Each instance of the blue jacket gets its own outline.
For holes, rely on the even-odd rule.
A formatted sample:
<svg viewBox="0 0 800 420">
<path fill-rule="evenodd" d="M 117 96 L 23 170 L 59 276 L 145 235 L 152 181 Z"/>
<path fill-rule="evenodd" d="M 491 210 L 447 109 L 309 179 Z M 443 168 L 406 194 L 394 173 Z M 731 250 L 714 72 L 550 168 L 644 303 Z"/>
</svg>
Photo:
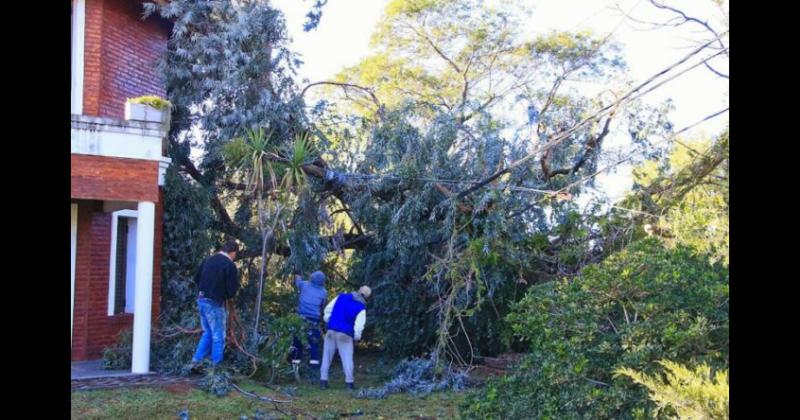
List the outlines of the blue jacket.
<svg viewBox="0 0 800 420">
<path fill-rule="evenodd" d="M 325 303 L 327 296 L 327 292 L 324 287 L 325 277 L 323 273 L 316 271 L 311 276 L 311 281 L 307 281 L 296 277 L 295 284 L 300 293 L 299 295 L 298 314 L 304 317 L 316 320 L 320 319 L 322 309 Z"/>
<path fill-rule="evenodd" d="M 358 314 L 362 311 L 365 311 L 366 306 L 361 296 L 356 293 L 342 293 L 336 297 L 327 325 L 328 329 L 340 332 L 348 335 L 354 338 L 354 328 Z"/>
</svg>

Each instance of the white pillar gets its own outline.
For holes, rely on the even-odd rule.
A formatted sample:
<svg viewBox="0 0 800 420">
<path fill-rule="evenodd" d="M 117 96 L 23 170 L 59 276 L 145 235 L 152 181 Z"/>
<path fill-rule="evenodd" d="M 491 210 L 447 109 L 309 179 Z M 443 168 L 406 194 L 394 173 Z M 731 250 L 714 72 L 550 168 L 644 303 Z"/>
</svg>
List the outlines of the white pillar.
<svg viewBox="0 0 800 420">
<path fill-rule="evenodd" d="M 132 373 L 149 373 L 149 368 L 152 298 L 154 236 L 155 220 L 155 207 L 154 202 L 138 202 L 138 214 L 136 252 L 136 266 L 134 311 L 132 365 Z"/>
<path fill-rule="evenodd" d="M 71 71 L 72 75 L 71 88 L 71 114 L 82 114 L 84 66 L 85 12 L 85 0 L 72 0 L 72 44 Z"/>
</svg>

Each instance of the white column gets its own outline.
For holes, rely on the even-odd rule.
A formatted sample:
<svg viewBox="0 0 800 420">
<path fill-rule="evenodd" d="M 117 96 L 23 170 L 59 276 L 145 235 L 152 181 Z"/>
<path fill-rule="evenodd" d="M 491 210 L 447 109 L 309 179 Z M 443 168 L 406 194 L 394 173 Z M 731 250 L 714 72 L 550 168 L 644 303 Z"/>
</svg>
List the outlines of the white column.
<svg viewBox="0 0 800 420">
<path fill-rule="evenodd" d="M 155 207 L 154 202 L 138 202 L 137 239 L 136 244 L 136 267 L 133 334 L 132 373 L 149 373 L 149 368 L 152 298 L 154 236 L 155 220 Z"/>
<path fill-rule="evenodd" d="M 85 0 L 72 0 L 72 44 L 71 71 L 72 75 L 71 90 L 71 114 L 82 114 L 83 90 L 84 64 L 85 1 Z"/>
<path fill-rule="evenodd" d="M 70 240 L 71 260 L 71 312 L 71 345 L 72 343 L 72 337 L 74 313 L 74 300 L 76 259 L 77 233 L 77 228 L 78 208 L 78 204 L 71 204 L 71 236 Z"/>
</svg>

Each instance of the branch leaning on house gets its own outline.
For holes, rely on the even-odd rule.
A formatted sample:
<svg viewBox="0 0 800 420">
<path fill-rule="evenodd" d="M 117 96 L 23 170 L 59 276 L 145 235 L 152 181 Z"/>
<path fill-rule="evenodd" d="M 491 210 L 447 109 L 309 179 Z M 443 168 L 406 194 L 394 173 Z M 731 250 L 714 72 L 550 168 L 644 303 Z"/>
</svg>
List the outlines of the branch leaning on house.
<svg viewBox="0 0 800 420">
<path fill-rule="evenodd" d="M 234 237 L 241 237 L 242 233 L 242 228 L 235 223 L 231 218 L 220 199 L 215 190 L 212 193 L 211 201 L 212 207 L 219 217 L 222 224 L 223 231 L 227 234 Z M 179 154 L 178 158 L 178 162 L 187 174 L 198 183 L 207 188 L 214 186 L 208 184 L 200 171 L 196 167 L 187 154 Z M 170 138 L 170 143 L 174 149 L 178 149 L 180 145 L 172 138 Z"/>
</svg>

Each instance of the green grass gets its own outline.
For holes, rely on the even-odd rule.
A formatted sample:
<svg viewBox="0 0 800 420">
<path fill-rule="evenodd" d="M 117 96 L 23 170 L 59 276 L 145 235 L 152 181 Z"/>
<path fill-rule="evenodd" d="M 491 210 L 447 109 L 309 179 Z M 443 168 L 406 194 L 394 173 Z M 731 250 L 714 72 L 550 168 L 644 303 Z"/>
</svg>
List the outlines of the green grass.
<svg viewBox="0 0 800 420">
<path fill-rule="evenodd" d="M 393 394 L 382 400 L 363 399 L 355 398 L 345 388 L 341 365 L 336 357 L 331 368 L 328 390 L 319 390 L 317 380 L 305 379 L 299 384 L 291 380 L 282 380 L 273 388 L 286 389 L 295 394 L 292 403 L 279 405 L 281 409 L 292 416 L 283 415 L 271 404 L 253 399 L 234 391 L 224 397 L 217 397 L 198 389 L 176 389 L 168 387 L 129 388 L 109 390 L 77 391 L 72 393 L 72 418 L 101 419 L 176 419 L 181 409 L 188 408 L 191 419 L 239 419 L 242 414 L 252 418 L 257 409 L 274 416 L 308 418 L 347 418 L 349 414 L 364 413 L 353 418 L 362 419 L 429 418 L 457 418 L 457 407 L 465 396 L 464 392 L 451 392 L 435 393 L 425 397 L 416 397 L 406 394 Z M 361 355 L 356 354 L 356 384 L 360 387 L 380 386 L 395 363 L 383 362 L 375 355 Z M 237 384 L 247 391 L 277 399 L 287 399 L 286 395 L 266 387 L 257 381 L 240 379 Z"/>
</svg>

